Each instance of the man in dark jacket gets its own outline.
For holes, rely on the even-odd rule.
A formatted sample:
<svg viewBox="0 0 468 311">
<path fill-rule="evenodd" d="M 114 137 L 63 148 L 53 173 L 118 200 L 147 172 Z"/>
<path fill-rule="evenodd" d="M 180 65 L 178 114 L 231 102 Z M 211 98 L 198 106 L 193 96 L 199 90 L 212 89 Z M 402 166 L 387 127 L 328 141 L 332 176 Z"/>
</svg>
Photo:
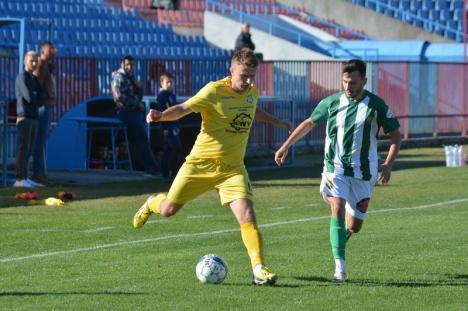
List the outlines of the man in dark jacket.
<svg viewBox="0 0 468 311">
<path fill-rule="evenodd" d="M 137 167 L 142 167 L 149 175 L 155 175 L 159 169 L 149 143 L 148 138 L 145 120 L 145 107 L 142 101 L 142 97 L 143 93 L 140 81 L 136 80 L 133 74 L 134 66 L 134 58 L 130 55 L 123 57 L 121 64 L 121 68 L 112 73 L 112 82 L 111 80 L 113 98 L 116 104 L 117 116 L 126 126 L 128 133 L 130 144 L 133 145 L 132 151 L 134 151 L 131 155 Z"/>
<path fill-rule="evenodd" d="M 253 51 L 255 50 L 255 46 L 251 39 L 250 29 L 250 25 L 248 23 L 244 23 L 241 27 L 241 32 L 237 38 L 235 44 L 235 51 L 239 50 L 243 48 L 247 48 Z"/>
<path fill-rule="evenodd" d="M 56 50 L 52 42 L 46 41 L 41 44 L 40 49 L 40 54 L 37 67 L 34 72 L 34 74 L 38 79 L 42 89 L 47 93 L 47 99 L 40 103 L 40 106 L 38 112 L 38 123 L 37 136 L 33 152 L 33 175 L 30 179 L 37 185 L 51 186 L 55 183 L 48 179 L 46 172 L 46 145 L 52 118 L 52 113 L 57 103 L 56 88 L 55 78 L 53 74 L 53 62 Z"/>
<path fill-rule="evenodd" d="M 17 102 L 17 116 L 18 142 L 19 142 L 16 160 L 16 181 L 13 186 L 18 187 L 32 188 L 36 185 L 28 179 L 27 169 L 29 158 L 33 149 L 37 133 L 38 121 L 38 110 L 39 102 L 46 98 L 45 94 L 42 90 L 38 79 L 32 74 L 38 64 L 38 59 L 37 55 L 34 51 L 30 51 L 25 54 L 24 61 L 24 72 L 18 75 L 15 84 L 15 91 Z"/>
</svg>

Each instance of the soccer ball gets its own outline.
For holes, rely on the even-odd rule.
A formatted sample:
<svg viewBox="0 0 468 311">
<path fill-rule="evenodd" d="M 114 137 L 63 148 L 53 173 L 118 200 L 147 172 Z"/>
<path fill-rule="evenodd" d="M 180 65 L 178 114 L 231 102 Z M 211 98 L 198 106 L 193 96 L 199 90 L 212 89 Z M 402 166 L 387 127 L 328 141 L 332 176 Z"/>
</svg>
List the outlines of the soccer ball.
<svg viewBox="0 0 468 311">
<path fill-rule="evenodd" d="M 224 280 L 227 275 L 228 271 L 228 267 L 226 263 L 223 258 L 217 255 L 213 254 L 207 254 L 209 255 L 202 256 L 199 260 L 196 266 L 196 275 L 200 282 L 205 283 L 209 283 L 218 284 L 224 281 Z"/>
</svg>

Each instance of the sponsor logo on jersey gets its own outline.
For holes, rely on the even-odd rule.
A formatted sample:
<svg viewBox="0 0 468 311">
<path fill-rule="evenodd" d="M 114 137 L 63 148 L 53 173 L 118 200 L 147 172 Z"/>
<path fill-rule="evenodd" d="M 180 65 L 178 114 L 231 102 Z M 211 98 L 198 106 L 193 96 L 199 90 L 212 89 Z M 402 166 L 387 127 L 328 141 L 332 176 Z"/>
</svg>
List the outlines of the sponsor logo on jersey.
<svg viewBox="0 0 468 311">
<path fill-rule="evenodd" d="M 252 95 L 250 95 L 246 98 L 246 102 L 250 104 L 252 104 L 254 100 Z"/>
<path fill-rule="evenodd" d="M 243 133 L 247 132 L 250 128 L 252 123 L 252 118 L 250 114 L 244 113 L 243 112 L 236 115 L 236 116 L 230 124 L 232 128 L 234 131 L 228 129 L 229 132 Z"/>
</svg>

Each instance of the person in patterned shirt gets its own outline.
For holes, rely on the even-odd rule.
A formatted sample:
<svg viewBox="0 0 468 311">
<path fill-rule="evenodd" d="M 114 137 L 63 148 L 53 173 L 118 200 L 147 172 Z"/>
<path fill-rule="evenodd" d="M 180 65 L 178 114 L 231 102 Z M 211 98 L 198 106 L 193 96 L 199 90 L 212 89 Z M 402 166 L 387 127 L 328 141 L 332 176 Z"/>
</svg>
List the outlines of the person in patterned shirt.
<svg viewBox="0 0 468 311">
<path fill-rule="evenodd" d="M 383 100 L 374 94 L 364 89 L 367 80 L 366 75 L 366 64 L 360 60 L 351 60 L 343 64 L 342 81 L 344 91 L 336 93 L 322 100 L 312 113 L 310 117 L 301 123 L 278 150 L 275 155 L 275 160 L 278 165 L 282 165 L 287 157 L 289 147 L 310 132 L 321 121 L 327 121 L 326 128 L 325 155 L 320 191 L 325 201 L 331 208 L 330 231 L 330 240 L 335 261 L 335 273 L 332 281 L 336 283 L 344 283 L 346 274 L 345 255 L 346 242 L 352 234 L 360 231 L 365 217 L 372 192 L 377 180 L 384 184 L 389 182 L 393 163 L 398 153 L 401 140 L 399 128 L 399 123 Z M 384 162 L 378 167 L 377 138 L 380 128 L 390 136 L 391 142 L 387 156 Z M 382 172 L 378 179 L 378 171 Z"/>
<path fill-rule="evenodd" d="M 134 58 L 131 56 L 124 56 L 121 62 L 121 68 L 114 72 L 113 71 L 111 85 L 113 98 L 115 102 L 118 117 L 126 126 L 128 133 L 130 145 L 132 143 L 134 152 L 131 155 L 137 167 L 142 167 L 145 171 L 151 175 L 156 174 L 158 167 L 149 143 L 145 122 L 145 106 L 142 102 L 142 89 L 140 81 L 135 80 L 133 73 L 134 65 Z"/>
</svg>

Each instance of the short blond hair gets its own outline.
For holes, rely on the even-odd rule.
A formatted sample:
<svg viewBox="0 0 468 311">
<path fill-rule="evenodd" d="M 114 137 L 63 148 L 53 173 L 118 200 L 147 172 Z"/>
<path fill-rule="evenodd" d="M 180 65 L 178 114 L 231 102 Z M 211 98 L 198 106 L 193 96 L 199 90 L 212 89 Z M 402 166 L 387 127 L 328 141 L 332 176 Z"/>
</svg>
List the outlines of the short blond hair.
<svg viewBox="0 0 468 311">
<path fill-rule="evenodd" d="M 24 60 L 25 59 L 28 57 L 35 57 L 37 58 L 38 56 L 36 52 L 32 50 L 28 51 L 27 51 L 24 56 Z"/>
<path fill-rule="evenodd" d="M 241 65 L 244 65 L 250 68 L 257 68 L 259 64 L 258 60 L 252 50 L 247 48 L 243 48 L 241 49 L 236 51 L 233 56 L 232 59 L 231 63 L 235 62 Z"/>
</svg>

